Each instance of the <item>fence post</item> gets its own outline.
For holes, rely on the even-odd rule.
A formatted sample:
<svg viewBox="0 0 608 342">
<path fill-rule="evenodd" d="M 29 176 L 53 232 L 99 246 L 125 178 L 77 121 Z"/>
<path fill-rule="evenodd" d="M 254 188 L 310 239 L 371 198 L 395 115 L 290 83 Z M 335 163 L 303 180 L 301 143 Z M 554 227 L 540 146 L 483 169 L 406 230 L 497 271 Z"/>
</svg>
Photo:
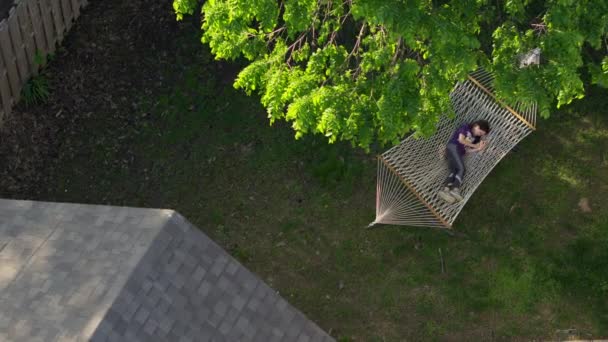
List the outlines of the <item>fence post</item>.
<svg viewBox="0 0 608 342">
<path fill-rule="evenodd" d="M 0 108 L 0 125 L 5 117 L 10 112 L 12 105 L 12 98 L 9 83 L 7 70 L 5 66 L 4 59 L 0 52 L 0 101 L 2 105 Z"/>
<path fill-rule="evenodd" d="M 28 15 L 27 6 L 25 3 L 19 3 L 16 9 L 20 25 L 21 33 L 26 54 L 27 62 L 29 64 L 31 73 L 36 75 L 39 67 L 35 62 L 36 50 L 34 40 L 34 32 L 33 27 L 30 16 Z"/>
<path fill-rule="evenodd" d="M 27 11 L 31 20 L 33 30 L 35 45 L 35 49 L 41 53 L 46 53 L 48 50 L 47 39 L 45 35 L 43 23 L 40 14 L 40 9 L 37 1 L 33 0 L 23 3 L 27 5 Z"/>
<path fill-rule="evenodd" d="M 52 11 L 49 5 L 48 0 L 33 0 L 38 3 L 45 33 L 47 45 L 47 49 L 44 53 L 54 53 L 56 45 L 58 35 L 55 31 L 53 26 L 52 17 Z"/>
<path fill-rule="evenodd" d="M 8 22 L 9 32 L 9 36 L 11 40 L 15 58 L 19 73 L 21 82 L 21 87 L 25 83 L 31 74 L 30 71 L 30 67 L 24 43 L 20 28 L 19 18 L 17 14 L 16 10 L 13 6 L 9 13 Z"/>
<path fill-rule="evenodd" d="M 63 16 L 65 28 L 66 32 L 69 32 L 73 22 L 73 14 L 72 7 L 70 1 L 71 0 L 61 0 L 61 5 Z"/>
<path fill-rule="evenodd" d="M 57 43 L 62 41 L 65 29 L 64 23 L 62 17 L 61 8 L 59 2 L 59 0 L 51 0 L 52 6 L 52 15 L 55 28 L 56 32 L 56 41 Z"/>
<path fill-rule="evenodd" d="M 3 56 L 5 66 L 7 73 L 11 91 L 11 105 L 18 101 L 21 89 L 21 81 L 17 67 L 15 56 L 8 31 L 9 27 L 6 18 L 0 24 L 0 50 Z"/>
<path fill-rule="evenodd" d="M 81 5 L 79 1 L 80 0 L 71 0 L 72 7 L 74 18 L 75 21 L 79 16 L 80 14 L 80 9 Z"/>
</svg>

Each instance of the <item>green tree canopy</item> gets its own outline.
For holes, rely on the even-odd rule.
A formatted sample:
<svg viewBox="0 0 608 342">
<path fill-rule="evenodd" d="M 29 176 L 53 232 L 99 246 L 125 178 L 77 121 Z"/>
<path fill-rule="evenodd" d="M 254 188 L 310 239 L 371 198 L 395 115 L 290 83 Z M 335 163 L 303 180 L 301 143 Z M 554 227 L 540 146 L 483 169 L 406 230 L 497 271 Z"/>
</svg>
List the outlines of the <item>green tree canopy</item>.
<svg viewBox="0 0 608 342">
<path fill-rule="evenodd" d="M 308 133 L 322 133 L 332 142 L 345 139 L 366 149 L 372 142 L 395 143 L 406 133 L 431 134 L 442 113 L 450 113 L 449 94 L 456 81 L 464 80 L 468 73 L 482 66 L 496 74 L 495 86 L 499 96 L 509 101 L 537 102 L 542 116 L 549 117 L 550 109 L 584 96 L 583 75 L 591 75 L 592 82 L 608 87 L 607 33 L 608 29 L 608 1 L 604 0 L 365 0 L 207 0 L 203 5 L 202 42 L 208 43 L 215 58 L 233 60 L 244 56 L 249 62 L 233 84 L 249 93 L 258 92 L 272 122 L 283 119 L 292 122 L 297 138 Z M 542 65 L 520 69 L 518 57 L 536 47 L 542 50 Z M 199 0 L 173 0 L 178 20 L 199 10 Z"/>
</svg>

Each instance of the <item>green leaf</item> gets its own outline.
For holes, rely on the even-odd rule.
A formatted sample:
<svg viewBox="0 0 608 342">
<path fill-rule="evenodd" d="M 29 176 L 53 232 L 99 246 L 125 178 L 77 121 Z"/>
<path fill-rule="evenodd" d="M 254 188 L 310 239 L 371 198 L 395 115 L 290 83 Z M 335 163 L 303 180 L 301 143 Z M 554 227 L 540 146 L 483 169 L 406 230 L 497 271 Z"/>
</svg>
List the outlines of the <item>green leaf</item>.
<svg viewBox="0 0 608 342">
<path fill-rule="evenodd" d="M 367 150 L 372 143 L 395 144 L 406 134 L 431 135 L 442 115 L 453 115 L 449 95 L 456 82 L 466 79 L 467 74 L 482 65 L 495 74 L 494 90 L 506 102 L 537 103 L 541 117 L 549 117 L 552 110 L 582 97 L 586 88 L 580 73 L 585 65 L 591 76 L 591 82 L 605 87 L 608 83 L 606 49 L 608 26 L 608 0 L 564 0 L 546 1 L 510 0 L 499 2 L 480 0 L 442 1 L 414 0 L 374 0 L 348 1 L 313 0 L 207 0 L 203 6 L 202 41 L 209 45 L 216 58 L 232 60 L 243 57 L 249 61 L 233 84 L 250 94 L 256 91 L 267 110 L 270 121 L 283 120 L 291 122 L 297 138 L 307 134 L 322 134 L 331 142 L 346 140 Z M 519 69 L 519 57 L 534 48 L 541 48 L 542 64 Z M 194 13 L 199 2 L 195 0 L 173 0 L 178 21 L 185 15 Z"/>
</svg>

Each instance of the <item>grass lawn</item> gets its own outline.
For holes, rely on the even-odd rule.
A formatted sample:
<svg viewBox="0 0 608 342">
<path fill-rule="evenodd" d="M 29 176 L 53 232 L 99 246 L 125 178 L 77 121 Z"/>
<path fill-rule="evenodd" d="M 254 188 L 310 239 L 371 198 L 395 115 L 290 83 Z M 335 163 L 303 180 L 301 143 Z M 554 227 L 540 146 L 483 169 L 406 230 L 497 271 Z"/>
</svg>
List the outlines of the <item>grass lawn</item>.
<svg viewBox="0 0 608 342">
<path fill-rule="evenodd" d="M 130 90 L 131 111 L 138 123 L 128 127 L 104 117 L 102 108 L 92 114 L 74 138 L 80 153 L 59 160 L 40 199 L 47 200 L 170 208 L 179 211 L 333 336 L 343 341 L 470 340 L 556 338 L 559 330 L 575 328 L 580 336 L 608 337 L 608 211 L 603 207 L 608 201 L 608 98 L 606 90 L 592 89 L 586 98 L 539 122 L 539 130 L 522 142 L 519 151 L 506 157 L 480 187 L 454 225 L 463 236 L 452 237 L 435 229 L 399 227 L 364 228 L 374 217 L 376 159 L 344 144 L 328 145 L 322 137 L 308 137 L 296 141 L 288 124 L 279 123 L 271 128 L 257 97 L 248 97 L 230 86 L 234 73 L 230 66 L 216 64 L 192 27 L 182 23 L 175 38 L 175 64 L 158 66 L 163 85 L 147 92 L 146 84 Z M 583 213 L 578 204 L 585 197 L 592 211 Z M 446 262 L 446 273 L 441 272 L 439 248 Z"/>
</svg>

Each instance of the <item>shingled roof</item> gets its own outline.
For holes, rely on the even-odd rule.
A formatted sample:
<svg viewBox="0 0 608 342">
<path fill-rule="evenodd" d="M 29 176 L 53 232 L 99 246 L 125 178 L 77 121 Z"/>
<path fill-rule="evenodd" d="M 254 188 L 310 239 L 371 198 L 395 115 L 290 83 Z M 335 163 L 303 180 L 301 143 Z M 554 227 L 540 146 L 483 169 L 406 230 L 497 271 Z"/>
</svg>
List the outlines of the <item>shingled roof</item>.
<svg viewBox="0 0 608 342">
<path fill-rule="evenodd" d="M 168 210 L 8 200 L 0 200 L 0 341 L 185 341 L 334 341 L 328 335 L 178 213 Z"/>
</svg>

